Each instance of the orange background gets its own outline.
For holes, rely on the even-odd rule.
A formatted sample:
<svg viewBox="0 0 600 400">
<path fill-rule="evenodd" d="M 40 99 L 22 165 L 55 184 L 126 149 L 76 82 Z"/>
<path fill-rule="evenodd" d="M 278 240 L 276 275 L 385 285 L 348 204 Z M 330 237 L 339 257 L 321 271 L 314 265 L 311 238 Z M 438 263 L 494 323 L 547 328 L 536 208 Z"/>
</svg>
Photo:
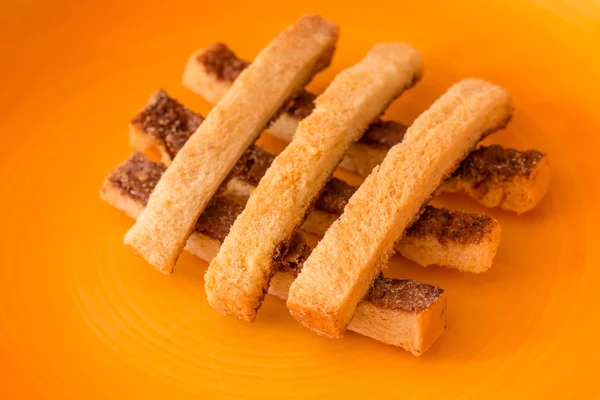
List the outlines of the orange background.
<svg viewBox="0 0 600 400">
<path fill-rule="evenodd" d="M 0 147 L 0 398 L 10 398 L 162 398 L 213 397 L 250 398 L 312 396 L 444 398 L 574 398 L 600 395 L 598 377 L 600 324 L 597 319 L 599 267 L 598 157 L 600 120 L 600 4 L 589 1 L 400 1 L 351 3 L 239 1 L 210 2 L 144 1 L 122 4 L 115 2 L 43 2 L 30 0 L 0 6 L 0 42 L 1 48 Z M 99 200 L 97 192 L 106 174 L 128 156 L 127 123 L 159 86 L 205 115 L 211 107 L 179 84 L 184 65 L 190 52 L 217 40 L 225 41 L 242 56 L 251 59 L 278 31 L 309 10 L 341 24 L 341 38 L 332 68 L 319 75 L 311 87 L 320 91 L 338 70 L 359 60 L 373 43 L 398 40 L 410 43 L 424 54 L 426 70 L 424 80 L 392 106 L 388 114 L 408 124 L 452 83 L 468 75 L 489 79 L 510 89 L 518 111 L 508 129 L 487 140 L 520 148 L 541 148 L 549 153 L 553 171 L 551 192 L 536 210 L 521 216 L 498 210 L 486 210 L 502 223 L 503 239 L 493 268 L 480 277 L 437 268 L 420 268 L 398 256 L 391 261 L 389 275 L 414 277 L 446 288 L 449 295 L 447 331 L 422 358 L 351 333 L 341 341 L 315 336 L 292 320 L 282 301 L 269 298 L 254 325 L 222 317 L 207 306 L 202 280 L 206 264 L 188 255 L 183 256 L 174 275 L 167 277 L 157 273 L 122 245 L 122 237 L 133 221 Z M 448 196 L 438 201 L 456 209 L 483 210 L 463 196 Z M 267 139 L 267 147 L 282 147 Z"/>
</svg>

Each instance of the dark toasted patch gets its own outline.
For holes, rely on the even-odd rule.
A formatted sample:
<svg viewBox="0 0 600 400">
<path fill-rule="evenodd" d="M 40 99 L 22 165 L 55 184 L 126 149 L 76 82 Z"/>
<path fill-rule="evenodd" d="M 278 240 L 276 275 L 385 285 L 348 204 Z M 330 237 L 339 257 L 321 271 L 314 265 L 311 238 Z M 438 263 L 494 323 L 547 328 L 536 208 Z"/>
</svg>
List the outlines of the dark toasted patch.
<svg viewBox="0 0 600 400">
<path fill-rule="evenodd" d="M 153 162 L 139 152 L 136 152 L 107 176 L 107 180 L 128 196 L 146 205 L 149 197 L 166 168 L 162 163 Z"/>
<path fill-rule="evenodd" d="M 480 183 L 496 183 L 504 181 L 508 181 L 517 177 L 529 177 L 532 172 L 545 154 L 538 150 L 528 150 L 522 151 L 511 148 L 505 148 L 499 145 L 481 146 L 471 153 L 459 166 L 452 176 L 452 178 L 472 181 Z"/>
<path fill-rule="evenodd" d="M 259 147 L 252 145 L 243 154 L 232 170 L 230 176 L 247 181 L 253 185 L 257 185 L 268 169 L 275 158 L 275 155 Z"/>
<path fill-rule="evenodd" d="M 317 96 L 304 90 L 302 90 L 284 106 L 283 111 L 287 113 L 300 119 L 304 119 L 313 111 L 315 107 L 314 101 Z"/>
<path fill-rule="evenodd" d="M 407 126 L 394 121 L 385 121 L 379 119 L 372 123 L 361 138 L 359 142 L 375 147 L 389 149 L 395 145 L 402 142 L 407 129 Z"/>
<path fill-rule="evenodd" d="M 342 180 L 335 178 L 333 178 L 328 181 L 323 190 L 320 197 L 317 200 L 315 206 L 318 209 L 332 214 L 341 215 L 346 205 L 351 197 L 356 191 L 358 188 L 350 185 Z"/>
<path fill-rule="evenodd" d="M 146 107 L 131 120 L 131 124 L 136 126 L 142 131 L 163 142 L 171 157 L 175 156 L 189 138 L 197 129 L 204 119 L 202 116 L 193 112 L 169 96 L 164 90 L 159 89 L 151 98 Z"/>
<path fill-rule="evenodd" d="M 364 300 L 370 301 L 376 306 L 386 309 L 401 310 L 407 312 L 420 312 L 428 308 L 437 301 L 444 291 L 439 287 L 410 279 L 399 279 L 387 278 L 380 274 L 375 280 L 371 289 Z"/>
<path fill-rule="evenodd" d="M 411 236 L 418 237 L 434 236 L 441 244 L 448 243 L 472 244 L 479 243 L 491 233 L 495 225 L 495 219 L 482 213 L 475 214 L 445 209 L 441 209 L 430 206 L 426 206 L 422 214 L 407 231 Z"/>
<path fill-rule="evenodd" d="M 207 72 L 216 76 L 218 80 L 222 81 L 233 82 L 245 68 L 247 68 L 250 63 L 237 57 L 234 52 L 227 47 L 224 43 L 215 43 L 208 47 L 203 53 L 198 56 L 197 60 L 203 65 Z"/>
<path fill-rule="evenodd" d="M 245 205 L 224 197 L 216 196 L 210 202 L 199 218 L 195 226 L 195 231 L 222 242 L 228 234 L 230 229 L 238 215 L 242 212 Z"/>
</svg>

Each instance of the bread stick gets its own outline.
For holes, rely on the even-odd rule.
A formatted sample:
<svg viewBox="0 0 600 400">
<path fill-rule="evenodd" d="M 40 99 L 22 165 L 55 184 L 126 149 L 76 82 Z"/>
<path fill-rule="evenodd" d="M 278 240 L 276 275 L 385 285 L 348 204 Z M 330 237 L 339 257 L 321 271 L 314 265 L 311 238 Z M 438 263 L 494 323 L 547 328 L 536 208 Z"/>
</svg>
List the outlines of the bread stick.
<svg viewBox="0 0 600 400">
<path fill-rule="evenodd" d="M 305 262 L 301 273 L 291 286 L 287 304 L 292 315 L 301 323 L 319 334 L 334 338 L 342 337 L 357 307 L 392 252 L 394 244 L 422 211 L 424 205 L 445 177 L 450 174 L 485 135 L 504 126 L 512 114 L 510 95 L 504 88 L 476 79 L 466 79 L 454 85 L 414 122 L 407 131 L 403 142 L 393 147 L 380 166 L 375 169 L 350 199 L 341 217 L 331 225 Z"/>
<path fill-rule="evenodd" d="M 440 192 L 464 192 L 487 207 L 498 207 L 520 213 L 534 209 L 548 191 L 550 171 L 547 155 L 539 150 L 519 151 L 508 148 L 501 157 L 492 156 L 467 158 L 451 179 L 445 181 L 440 187 Z M 250 63 L 240 59 L 224 44 L 217 43 L 193 53 L 185 69 L 183 84 L 187 87 L 210 102 L 216 103 L 227 91 L 231 84 L 239 74 Z M 353 144 L 346 153 L 339 166 L 362 176 L 367 176 L 375 166 L 380 164 L 388 150 L 394 145 L 402 141 L 406 127 L 398 122 L 379 120 L 372 124 L 359 141 Z M 291 102 L 280 116 L 269 128 L 269 133 L 285 141 L 291 141 L 300 121 L 308 115 L 314 107 L 314 95 L 303 90 L 295 101 Z M 524 162 L 532 163 L 524 168 L 518 168 Z M 501 151 L 493 151 L 496 156 Z M 494 171 L 502 171 L 501 175 Z"/>
<path fill-rule="evenodd" d="M 171 273 L 178 257 L 183 248 L 195 222 L 221 183 L 244 151 L 258 136 L 284 103 L 308 82 L 312 76 L 330 62 L 338 35 L 338 29 L 336 25 L 317 16 L 305 16 L 277 36 L 257 57 L 254 63 L 243 72 L 180 151 L 152 194 L 147 207 L 125 237 L 125 242 L 147 261 L 163 273 Z"/>
<path fill-rule="evenodd" d="M 393 279 L 378 277 L 369 293 L 357 308 L 357 312 L 348 329 L 387 344 L 404 348 L 416 356 L 423 354 L 435 341 L 444 330 L 446 322 L 446 293 L 438 287 L 413 280 Z M 152 162 L 141 154 L 136 153 L 110 173 L 103 184 L 100 195 L 106 202 L 135 219 L 142 211 L 156 183 L 164 171 L 164 165 Z M 213 199 L 196 224 L 193 232 L 184 249 L 208 262 L 217 254 L 221 241 L 243 206 L 221 197 Z M 302 261 L 296 255 L 288 254 L 284 259 L 284 263 L 278 264 L 269 289 L 270 294 L 286 300 L 290 284 L 295 278 Z"/>
<path fill-rule="evenodd" d="M 435 264 L 465 272 L 478 273 L 487 271 L 490 267 L 499 245 L 501 230 L 497 220 L 482 213 L 476 214 L 427 206 L 417 221 L 413 223 L 401 240 L 394 247 L 405 257 L 423 266 Z M 305 232 L 323 237 L 327 228 L 340 216 L 348 200 L 357 189 L 336 178 L 332 178 L 326 185 L 315 205 L 300 229 Z M 222 195 L 236 200 L 239 204 L 244 205 L 250 194 L 270 164 L 273 158 L 267 158 L 266 151 L 252 146 L 234 169 L 235 174 L 225 187 Z M 148 161 L 144 155 L 137 155 L 137 163 L 127 164 L 129 175 L 145 177 L 145 185 L 151 188 L 155 187 L 161 174 L 167 168 L 162 164 L 155 164 L 152 170 L 159 170 L 160 174 L 149 175 L 144 169 L 141 159 Z M 231 214 L 231 210 L 221 210 L 217 207 L 212 210 L 215 217 L 221 219 L 223 214 Z M 229 226 L 220 227 L 220 231 L 229 230 Z"/>
<path fill-rule="evenodd" d="M 316 109 L 299 126 L 293 141 L 277 156 L 252 194 L 240 216 L 235 221 L 218 254 L 212 261 L 205 276 L 205 287 L 209 303 L 219 312 L 250 322 L 254 321 L 268 287 L 276 263 L 296 229 L 302 224 L 307 213 L 330 177 L 350 144 L 359 138 L 371 121 L 385 111 L 388 105 L 407 88 L 412 86 L 422 73 L 421 55 L 407 44 L 391 43 L 375 45 L 362 61 L 338 74 L 327 89 L 316 101 Z"/>
<path fill-rule="evenodd" d="M 520 151 L 496 145 L 481 147 L 474 151 L 440 187 L 438 192 L 465 192 L 487 207 L 499 207 L 504 209 L 521 213 L 531 210 L 538 204 L 548 191 L 550 184 L 550 167 L 547 155 L 537 150 Z"/>
<path fill-rule="evenodd" d="M 185 69 L 182 81 L 183 85 L 212 103 L 216 103 L 226 92 L 236 78 L 250 63 L 237 57 L 225 44 L 215 43 L 207 48 L 195 51 L 189 59 Z M 384 122 L 378 119 L 371 128 L 367 130 L 360 140 L 351 146 L 340 163 L 341 167 L 366 177 L 374 167 L 379 164 L 391 146 L 401 141 L 406 127 L 396 122 Z M 315 95 L 303 90 L 288 104 L 284 110 L 269 128 L 269 133 L 287 142 L 291 142 L 300 121 L 308 116 L 314 108 Z M 385 135 L 381 135 L 382 131 L 377 126 L 387 127 Z"/>
<path fill-rule="evenodd" d="M 487 271 L 491 266 L 500 242 L 500 225 L 495 219 L 484 214 L 477 214 L 427 207 L 426 211 L 411 227 L 403 238 L 395 247 L 403 256 L 424 266 L 435 264 L 466 272 L 479 273 Z M 135 138 L 132 143 L 147 143 L 159 149 L 164 164 L 168 165 L 171 159 L 197 127 L 202 119 L 200 115 L 194 113 L 162 91 L 158 91 L 151 98 L 148 104 L 132 121 L 130 128 L 130 137 Z M 301 229 L 306 232 L 322 236 L 327 228 L 338 218 L 351 195 L 357 188 L 333 177 L 326 185 L 314 208 L 305 221 Z M 272 162 L 275 156 L 263 149 L 252 145 L 233 169 L 226 187 L 225 195 L 238 197 L 241 201 L 245 202 Z M 138 150 L 145 151 L 148 146 L 138 145 Z"/>
</svg>

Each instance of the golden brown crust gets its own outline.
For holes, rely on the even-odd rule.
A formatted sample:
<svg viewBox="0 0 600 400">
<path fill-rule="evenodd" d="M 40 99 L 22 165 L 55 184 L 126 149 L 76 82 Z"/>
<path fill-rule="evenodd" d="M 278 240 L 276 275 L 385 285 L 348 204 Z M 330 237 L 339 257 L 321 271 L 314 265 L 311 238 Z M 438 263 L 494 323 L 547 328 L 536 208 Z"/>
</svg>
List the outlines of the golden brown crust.
<svg viewBox="0 0 600 400">
<path fill-rule="evenodd" d="M 446 294 L 438 287 L 413 281 L 408 286 L 406 281 L 381 277 L 373 286 L 378 288 L 376 293 L 369 294 L 359 306 L 356 314 L 348 329 L 382 342 L 404 348 L 416 356 L 423 354 L 441 334 L 445 327 Z M 131 191 L 133 187 L 125 176 L 134 176 L 138 173 L 132 172 L 132 166 L 139 161 L 148 163 L 147 168 L 159 167 L 151 174 L 160 173 L 160 164 L 151 162 L 141 155 L 134 155 L 109 175 L 103 185 L 100 195 L 105 201 L 135 219 L 146 205 L 139 197 Z M 271 283 L 270 293 L 285 300 L 291 283 L 295 278 L 303 260 L 307 257 L 310 250 L 305 244 L 301 235 L 297 235 L 288 252 L 278 265 Z M 218 250 L 219 242 L 210 231 L 202 230 L 200 220 L 186 244 L 186 250 L 208 262 L 212 259 Z M 221 197 L 222 205 L 214 209 L 221 209 L 234 202 Z M 200 219 L 206 218 L 205 214 L 210 213 L 210 205 Z M 425 308 L 423 299 L 428 299 L 429 306 Z M 432 297 L 437 292 L 438 298 Z"/>
<path fill-rule="evenodd" d="M 512 106 L 509 94 L 505 89 L 482 80 L 468 79 L 455 84 L 412 124 L 406 133 L 404 141 L 390 150 L 383 162 L 365 181 L 353 195 L 340 218 L 332 224 L 304 264 L 302 271 L 292 285 L 287 304 L 291 313 L 297 320 L 317 333 L 332 337 L 341 337 L 352 317 L 360 300 L 364 297 L 373 281 L 392 253 L 394 244 L 423 210 L 423 206 L 446 176 L 451 173 L 485 135 L 503 127 L 512 114 Z"/>
<path fill-rule="evenodd" d="M 180 151 L 150 197 L 146 208 L 125 237 L 125 243 L 162 273 L 171 273 L 178 257 L 184 246 L 196 220 L 238 160 L 289 98 L 293 97 L 315 74 L 329 63 L 338 35 L 338 26 L 317 16 L 310 15 L 301 18 L 277 36 L 257 57 L 254 63 L 237 78 L 231 89 L 215 107 Z"/>
<path fill-rule="evenodd" d="M 409 45 L 398 43 L 375 45 L 363 60 L 338 74 L 326 90 L 316 101 L 316 108 L 299 126 L 294 139 L 275 159 L 250 197 L 243 211 L 237 219 L 223 243 L 220 252 L 211 263 L 205 276 L 205 287 L 209 304 L 222 313 L 251 322 L 255 319 L 273 272 L 273 265 L 309 211 L 350 144 L 358 139 L 373 119 L 385 111 L 388 105 L 417 79 L 422 74 L 422 63 L 420 54 Z"/>
</svg>

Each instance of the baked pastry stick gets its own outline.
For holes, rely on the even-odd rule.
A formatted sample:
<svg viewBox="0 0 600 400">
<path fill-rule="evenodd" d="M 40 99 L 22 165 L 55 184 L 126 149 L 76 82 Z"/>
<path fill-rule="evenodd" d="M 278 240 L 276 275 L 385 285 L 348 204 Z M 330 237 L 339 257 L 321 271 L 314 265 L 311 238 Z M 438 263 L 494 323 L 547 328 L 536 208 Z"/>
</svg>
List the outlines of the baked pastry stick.
<svg viewBox="0 0 600 400">
<path fill-rule="evenodd" d="M 511 98 L 505 89 L 487 82 L 475 79 L 466 79 L 454 85 L 414 122 L 407 132 L 404 141 L 390 150 L 381 165 L 374 170 L 350 199 L 341 217 L 332 224 L 304 264 L 302 271 L 292 285 L 287 303 L 291 313 L 299 322 L 320 334 L 335 338 L 342 336 L 357 307 L 393 251 L 393 245 L 422 211 L 425 204 L 445 177 L 451 173 L 484 136 L 504 126 L 512 115 Z"/>
<path fill-rule="evenodd" d="M 423 214 L 409 229 L 404 237 L 394 246 L 403 256 L 424 266 L 434 264 L 451 268 L 466 272 L 479 273 L 486 271 L 490 268 L 500 242 L 501 231 L 500 224 L 494 218 L 482 213 L 475 214 L 428 206 Z M 162 155 L 163 163 L 168 165 L 170 161 L 204 119 L 167 95 L 164 91 L 159 90 L 151 98 L 147 106 L 134 117 L 130 125 L 130 138 L 140 152 L 156 148 Z M 301 229 L 306 232 L 322 236 L 327 228 L 340 216 L 348 200 L 357 188 L 337 178 L 331 178 L 325 186 Z M 237 197 L 241 201 L 245 202 L 276 156 L 256 146 L 251 146 L 244 154 L 230 173 L 230 180 L 223 184 L 225 195 Z M 467 162 L 468 157 L 461 165 Z"/>
<path fill-rule="evenodd" d="M 367 295 L 359 304 L 355 316 L 347 328 L 353 331 L 384 343 L 404 348 L 416 356 L 423 354 L 434 342 L 444 330 L 446 322 L 446 294 L 441 288 L 409 279 L 392 279 L 379 276 Z M 135 219 L 142 212 L 151 193 L 165 169 L 164 165 L 150 161 L 140 153 L 136 153 L 110 173 L 103 184 L 100 195 L 106 202 Z M 225 197 L 215 197 L 198 220 L 184 249 L 208 262 L 215 256 L 223 239 L 227 235 L 229 228 L 244 206 Z M 293 245 L 277 264 L 269 289 L 269 293 L 285 300 L 290 286 L 302 266 L 302 262 L 307 252 L 300 235 L 296 235 Z"/>
<path fill-rule="evenodd" d="M 221 183 L 247 147 L 254 141 L 285 102 L 306 84 L 314 74 L 328 65 L 333 53 L 338 34 L 338 26 L 317 16 L 305 16 L 281 33 L 257 56 L 256 61 L 241 74 L 228 92 L 211 111 L 204 122 L 182 148 L 150 198 L 147 207 L 125 237 L 125 243 L 133 247 L 136 252 L 163 273 L 171 273 L 178 257 L 183 248 L 195 222 Z"/>
<path fill-rule="evenodd" d="M 538 150 L 519 151 L 495 145 L 469 156 L 450 178 L 440 186 L 440 192 L 464 192 L 487 207 L 500 207 L 506 210 L 522 213 L 530 210 L 537 206 L 549 189 L 550 168 L 547 154 Z M 217 43 L 194 53 L 190 58 L 184 73 L 183 84 L 191 90 L 211 102 L 216 103 L 226 92 L 239 73 L 249 65 L 247 61 L 240 59 L 224 44 Z M 361 138 L 349 148 L 340 164 L 341 167 L 366 177 L 375 166 L 380 164 L 389 149 L 402 141 L 407 127 L 395 121 L 376 120 Z M 315 95 L 306 91 L 301 91 L 295 99 L 288 104 L 284 111 L 269 128 L 269 133 L 285 141 L 291 141 L 299 122 L 309 114 L 314 107 Z"/>
<path fill-rule="evenodd" d="M 205 287 L 209 304 L 219 312 L 250 322 L 254 321 L 272 277 L 274 265 L 285 250 L 296 229 L 302 224 L 311 207 L 351 143 L 359 138 L 371 121 L 381 114 L 393 100 L 420 78 L 422 71 L 422 62 L 420 54 L 407 44 L 392 43 L 375 45 L 362 61 L 338 74 L 326 90 L 316 101 L 316 108 L 299 126 L 293 141 L 277 156 L 253 192 L 244 209 L 233 225 L 218 254 L 211 262 L 205 276 Z"/>
</svg>

